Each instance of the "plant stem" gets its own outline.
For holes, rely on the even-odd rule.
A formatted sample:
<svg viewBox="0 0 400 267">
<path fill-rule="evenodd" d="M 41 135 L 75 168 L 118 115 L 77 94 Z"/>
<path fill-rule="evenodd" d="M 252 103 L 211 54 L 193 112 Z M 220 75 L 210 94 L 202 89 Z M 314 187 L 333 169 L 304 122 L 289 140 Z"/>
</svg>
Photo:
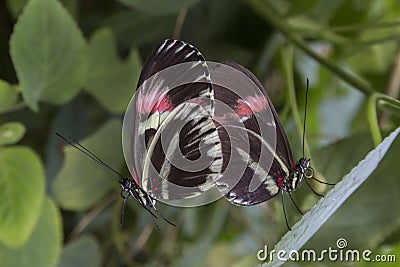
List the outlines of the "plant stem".
<svg viewBox="0 0 400 267">
<path fill-rule="evenodd" d="M 289 40 L 322 65 L 335 74 L 340 77 L 349 84 L 362 92 L 367 95 L 372 95 L 375 91 L 367 82 L 356 76 L 339 68 L 334 64 L 330 61 L 322 57 L 309 48 L 306 42 L 303 41 L 301 37 L 296 34 L 296 30 L 294 29 L 282 19 L 279 15 L 267 1 L 251 0 L 247 0 L 247 3 L 259 14 L 271 23 L 274 27 L 285 35 Z"/>
</svg>

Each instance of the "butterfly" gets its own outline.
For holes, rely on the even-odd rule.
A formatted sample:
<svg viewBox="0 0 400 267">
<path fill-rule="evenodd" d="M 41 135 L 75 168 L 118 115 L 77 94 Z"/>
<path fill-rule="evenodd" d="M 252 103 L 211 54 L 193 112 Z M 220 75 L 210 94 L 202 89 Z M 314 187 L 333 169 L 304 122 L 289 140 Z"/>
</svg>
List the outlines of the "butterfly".
<svg viewBox="0 0 400 267">
<path fill-rule="evenodd" d="M 145 190 L 155 198 L 166 200 L 175 200 L 193 198 L 214 187 L 222 165 L 222 151 L 217 129 L 212 119 L 214 97 L 208 67 L 202 54 L 194 47 L 186 42 L 175 40 L 165 40 L 153 50 L 147 59 L 143 67 L 135 94 L 129 104 L 124 116 L 123 127 L 123 145 L 125 160 L 138 184 L 142 185 Z"/>
<path fill-rule="evenodd" d="M 334 185 L 319 180 L 312 176 L 314 172 L 310 164 L 310 160 L 304 156 L 304 145 L 306 110 L 304 115 L 303 144 L 303 156 L 295 163 L 287 136 L 276 111 L 265 89 L 252 72 L 237 63 L 226 62 L 215 66 L 211 73 L 215 99 L 224 105 L 216 105 L 214 116 L 222 146 L 223 164 L 220 175 L 216 181 L 216 186 L 230 203 L 241 206 L 252 206 L 267 201 L 281 193 L 286 225 L 290 229 L 287 219 L 283 198 L 286 192 L 299 212 L 303 214 L 292 198 L 291 193 L 300 187 L 305 181 L 314 193 L 321 197 L 308 183 L 307 179 L 313 179 L 323 184 Z M 308 79 L 307 81 L 306 99 L 308 100 Z M 227 83 L 227 79 L 234 80 Z M 218 106 L 224 106 L 220 110 Z"/>
</svg>

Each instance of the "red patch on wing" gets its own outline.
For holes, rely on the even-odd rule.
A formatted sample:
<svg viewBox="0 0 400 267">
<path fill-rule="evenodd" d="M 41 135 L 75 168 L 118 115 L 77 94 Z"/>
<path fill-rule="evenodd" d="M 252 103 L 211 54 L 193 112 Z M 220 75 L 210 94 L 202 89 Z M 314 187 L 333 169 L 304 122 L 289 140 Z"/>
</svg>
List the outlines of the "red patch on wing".
<svg viewBox="0 0 400 267">
<path fill-rule="evenodd" d="M 277 179 L 278 181 L 278 185 L 277 183 L 278 187 L 282 187 L 283 185 L 283 178 L 279 176 Z"/>
<path fill-rule="evenodd" d="M 144 95 L 143 97 L 137 100 L 136 107 L 137 111 L 144 114 L 151 114 L 156 112 L 157 111 L 161 112 L 170 111 L 174 108 L 171 104 L 167 95 L 160 93 L 152 93 L 150 94 Z"/>
<path fill-rule="evenodd" d="M 139 185 L 137 174 L 134 168 L 132 167 L 134 179 L 136 183 L 136 185 Z"/>
<path fill-rule="evenodd" d="M 281 176 L 281 172 L 278 168 L 277 172 L 278 178 L 277 177 L 278 185 L 277 183 L 278 187 L 282 187 L 283 185 L 283 178 Z"/>
<path fill-rule="evenodd" d="M 256 95 L 258 96 L 249 96 L 244 99 L 239 99 L 237 100 L 236 111 L 237 113 L 240 117 L 245 116 L 250 116 L 254 114 L 255 112 L 259 112 L 267 108 L 268 103 L 266 97 Z"/>
<path fill-rule="evenodd" d="M 161 112 L 168 111 L 172 110 L 172 106 L 167 96 L 165 96 L 157 103 L 158 104 L 154 106 L 152 110 L 152 113 L 158 110 L 159 111 Z"/>
<path fill-rule="evenodd" d="M 251 109 L 247 104 L 246 102 L 241 99 L 238 99 L 237 101 L 236 112 L 240 117 L 245 116 L 249 116 L 253 114 L 252 110 Z"/>
</svg>

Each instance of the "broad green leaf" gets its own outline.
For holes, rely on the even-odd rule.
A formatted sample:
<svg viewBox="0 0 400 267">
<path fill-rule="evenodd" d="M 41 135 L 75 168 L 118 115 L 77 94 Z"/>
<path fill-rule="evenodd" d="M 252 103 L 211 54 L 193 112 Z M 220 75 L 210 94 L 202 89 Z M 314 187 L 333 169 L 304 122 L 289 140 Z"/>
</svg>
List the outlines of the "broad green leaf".
<svg viewBox="0 0 400 267">
<path fill-rule="evenodd" d="M 275 247 L 275 251 L 283 250 L 287 252 L 294 250 L 299 251 L 304 245 L 321 227 L 346 200 L 350 196 L 354 193 L 371 174 L 376 168 L 383 158 L 400 131 L 400 127 L 392 133 L 380 144 L 373 150 L 348 174 L 330 191 L 308 212 L 301 219 L 281 240 Z M 285 263 L 276 257 L 265 266 L 279 266 Z M 366 222 L 360 222 L 361 224 Z"/>
<path fill-rule="evenodd" d="M 61 251 L 62 237 L 62 227 L 60 219 L 60 215 L 57 208 L 49 198 L 47 198 L 42 201 L 41 210 L 37 211 L 39 218 L 28 240 L 23 246 L 16 249 L 9 248 L 0 243 L 0 251 L 1 267 L 52 267 L 56 266 Z M 30 206 L 28 201 L 25 206 Z"/>
<path fill-rule="evenodd" d="M 18 96 L 18 94 L 16 90 L 8 83 L 6 81 L 0 80 L 0 113 L 8 110 L 13 107 L 17 104 Z"/>
<path fill-rule="evenodd" d="M 9 122 L 2 125 L 0 125 L 0 146 L 3 145 L 8 145 L 17 143 L 24 135 L 26 131 L 25 127 L 22 123 L 16 122 Z"/>
<path fill-rule="evenodd" d="M 342 238 L 346 239 L 350 247 L 363 249 L 368 248 L 374 248 L 400 228 L 400 213 L 395 211 L 400 210 L 400 182 L 399 178 L 400 168 L 400 164 L 398 164 L 398 151 L 400 151 L 400 138 L 397 138 L 391 146 L 390 150 L 386 153 L 385 157 L 368 179 L 341 207 L 307 244 L 307 247 L 316 247 L 320 244 L 333 244 L 337 239 Z M 323 162 L 326 167 L 322 172 L 330 177 L 338 175 L 341 170 L 349 168 L 348 164 L 357 164 L 352 162 L 355 155 L 359 155 L 367 151 L 368 144 L 364 140 L 370 141 L 370 136 L 357 135 L 331 146 L 326 149 L 327 155 L 345 155 L 337 159 L 333 159 L 325 155 L 321 155 L 320 162 Z M 328 163 L 334 161 L 336 164 Z"/>
<path fill-rule="evenodd" d="M 87 69 L 85 53 L 86 45 L 85 41 L 80 31 L 77 26 L 63 6 L 57 0 L 31 0 L 26 5 L 15 26 L 10 42 L 10 46 L 11 56 L 16 70 L 24 100 L 29 107 L 37 112 L 39 100 L 55 104 L 61 104 L 66 102 L 73 98 L 78 92 L 84 81 Z"/>
<path fill-rule="evenodd" d="M 99 200 L 117 184 L 118 180 L 112 172 L 91 159 L 80 151 L 71 146 L 65 145 L 65 156 L 64 163 L 52 186 L 52 193 L 59 205 L 65 209 L 72 210 L 83 210 L 90 207 Z M 85 147 L 111 167 L 118 170 L 123 161 L 121 143 L 121 130 L 122 126 L 120 120 L 111 120 L 94 134 L 79 143 Z"/>
<path fill-rule="evenodd" d="M 78 239 L 73 241 L 65 246 L 62 252 L 60 260 L 57 267 L 74 267 L 78 266 L 93 267 L 101 266 L 101 261 L 102 255 L 99 246 L 97 242 L 93 237 L 89 236 L 83 236 Z"/>
<path fill-rule="evenodd" d="M 34 228 L 38 218 L 42 204 L 44 193 L 44 171 L 38 155 L 30 149 L 22 146 L 7 147 L 0 148 L 0 241 L 10 247 L 16 248 L 24 244 Z"/>
<path fill-rule="evenodd" d="M 140 73 L 141 65 L 138 53 L 134 51 L 126 62 L 122 62 L 117 55 L 117 50 L 112 32 L 107 29 L 100 29 L 93 34 L 88 47 L 90 73 L 86 82 L 86 90 L 91 94 L 108 110 L 113 113 L 120 113 L 124 112 L 134 92 Z"/>
<path fill-rule="evenodd" d="M 112 16 L 106 21 L 106 25 L 111 28 L 115 34 L 119 44 L 123 47 L 129 49 L 133 46 L 143 45 L 152 42 L 157 43 L 166 38 L 170 37 L 170 34 L 174 29 L 176 22 L 176 15 L 151 15 L 142 13 L 138 11 L 125 10 L 120 12 L 119 12 Z M 142 26 L 146 24 L 146 28 Z"/>
<path fill-rule="evenodd" d="M 137 9 L 143 12 L 151 14 L 165 14 L 178 13 L 181 9 L 190 7 L 200 0 L 118 0 L 122 3 L 126 5 Z"/>
</svg>

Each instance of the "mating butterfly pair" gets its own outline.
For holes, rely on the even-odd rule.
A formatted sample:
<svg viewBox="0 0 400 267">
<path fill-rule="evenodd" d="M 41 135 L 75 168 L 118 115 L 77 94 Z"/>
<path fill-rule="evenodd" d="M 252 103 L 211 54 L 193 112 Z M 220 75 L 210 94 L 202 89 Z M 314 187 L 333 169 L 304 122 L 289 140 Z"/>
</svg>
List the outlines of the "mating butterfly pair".
<svg viewBox="0 0 400 267">
<path fill-rule="evenodd" d="M 124 156 L 137 185 L 141 185 L 152 198 L 165 201 L 194 198 L 216 187 L 223 196 L 233 204 L 247 206 L 263 202 L 277 195 L 280 191 L 290 193 L 301 186 L 306 177 L 312 178 L 310 163 L 304 156 L 295 164 L 285 132 L 271 101 L 262 85 L 250 71 L 236 63 L 221 63 L 207 62 L 198 50 L 190 44 L 175 40 L 164 40 L 150 55 L 144 65 L 138 84 L 136 93 L 129 105 L 125 114 L 123 130 Z"/>
<path fill-rule="evenodd" d="M 201 53 L 193 46 L 182 41 L 166 40 L 153 50 L 145 63 L 139 79 L 137 90 L 125 113 L 123 129 L 123 145 L 125 159 L 134 179 L 125 178 L 78 143 L 67 141 L 96 161 L 121 176 L 121 195 L 124 199 L 121 214 L 121 224 L 126 200 L 131 196 L 156 219 L 158 212 L 155 206 L 156 199 L 166 201 L 193 198 L 215 188 L 233 204 L 247 206 L 264 202 L 282 192 L 290 193 L 301 186 L 306 177 L 312 177 L 312 171 L 309 160 L 303 157 L 295 164 L 285 132 L 271 101 L 262 85 L 250 71 L 236 63 L 220 63 L 206 62 Z M 168 223 L 173 224 L 163 217 Z"/>
</svg>

